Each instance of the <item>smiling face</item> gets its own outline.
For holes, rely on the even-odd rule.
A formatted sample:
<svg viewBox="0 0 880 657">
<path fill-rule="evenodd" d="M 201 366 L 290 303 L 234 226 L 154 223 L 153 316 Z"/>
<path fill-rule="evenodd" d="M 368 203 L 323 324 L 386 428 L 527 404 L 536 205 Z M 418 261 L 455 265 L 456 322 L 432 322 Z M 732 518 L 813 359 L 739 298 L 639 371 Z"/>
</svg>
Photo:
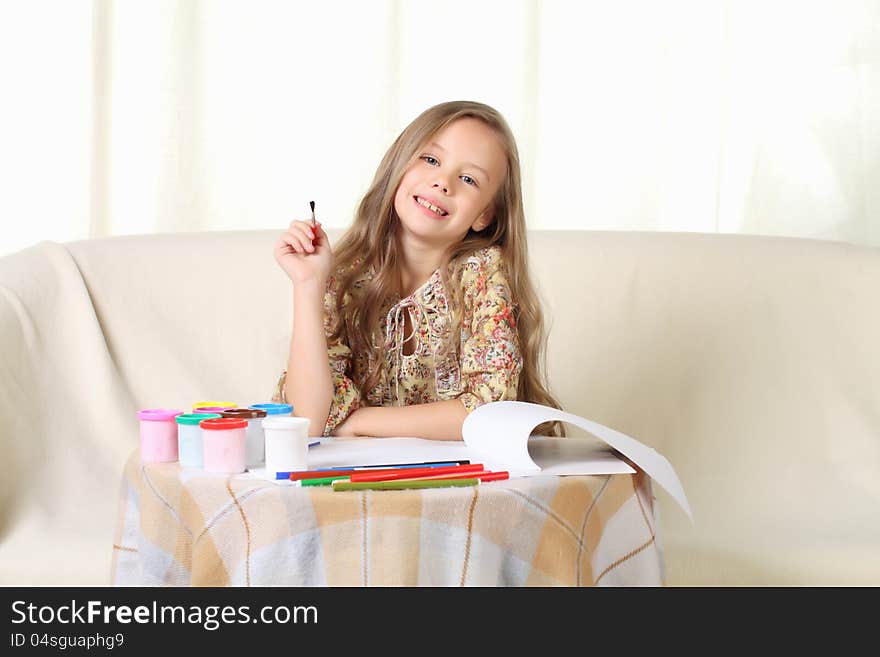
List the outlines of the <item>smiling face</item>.
<svg viewBox="0 0 880 657">
<path fill-rule="evenodd" d="M 461 241 L 472 227 L 476 232 L 487 227 L 493 218 L 492 202 L 506 175 L 507 165 L 506 154 L 501 142 L 492 129 L 480 120 L 468 117 L 456 120 L 434 135 L 417 153 L 417 159 L 406 171 L 395 193 L 394 208 L 400 219 L 403 239 L 414 238 L 439 250 Z"/>
</svg>

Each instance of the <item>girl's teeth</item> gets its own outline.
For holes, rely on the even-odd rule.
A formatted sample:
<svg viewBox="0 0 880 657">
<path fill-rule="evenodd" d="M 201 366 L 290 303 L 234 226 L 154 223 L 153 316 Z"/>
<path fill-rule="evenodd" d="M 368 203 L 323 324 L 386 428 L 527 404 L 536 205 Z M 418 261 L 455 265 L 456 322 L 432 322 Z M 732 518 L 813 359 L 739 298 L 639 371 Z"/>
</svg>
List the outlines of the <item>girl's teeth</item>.
<svg viewBox="0 0 880 657">
<path fill-rule="evenodd" d="M 423 206 L 444 217 L 447 213 L 439 208 L 422 199 L 420 197 L 416 199 L 418 203 Z"/>
</svg>

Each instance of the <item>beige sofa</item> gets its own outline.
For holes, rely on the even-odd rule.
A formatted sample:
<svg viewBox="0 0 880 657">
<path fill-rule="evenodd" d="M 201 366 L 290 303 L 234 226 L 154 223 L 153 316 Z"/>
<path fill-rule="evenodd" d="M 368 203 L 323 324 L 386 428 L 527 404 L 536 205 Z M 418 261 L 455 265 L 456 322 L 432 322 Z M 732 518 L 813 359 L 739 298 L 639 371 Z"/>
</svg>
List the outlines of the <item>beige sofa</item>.
<svg viewBox="0 0 880 657">
<path fill-rule="evenodd" d="M 566 410 L 621 430 L 662 452 L 676 468 L 694 511 L 693 525 L 665 492 L 656 486 L 669 585 L 880 584 L 880 250 L 809 240 L 693 234 L 586 232 L 533 232 L 530 253 L 551 329 L 549 360 L 552 385 Z M 286 357 L 291 321 L 291 286 L 271 257 L 276 230 L 108 238 L 64 244 L 45 242 L 0 260 L 0 584 L 107 584 L 122 463 L 138 443 L 137 409 L 220 399 L 246 403 L 267 400 Z"/>
</svg>

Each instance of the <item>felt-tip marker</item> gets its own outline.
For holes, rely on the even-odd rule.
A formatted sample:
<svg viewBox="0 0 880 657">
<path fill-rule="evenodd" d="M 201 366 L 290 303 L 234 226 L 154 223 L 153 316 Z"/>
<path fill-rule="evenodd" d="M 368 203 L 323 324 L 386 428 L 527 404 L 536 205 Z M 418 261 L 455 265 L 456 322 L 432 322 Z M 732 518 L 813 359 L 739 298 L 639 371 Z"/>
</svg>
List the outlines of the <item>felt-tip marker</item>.
<svg viewBox="0 0 880 657">
<path fill-rule="evenodd" d="M 364 472 L 377 473 L 386 471 L 395 472 L 404 469 L 422 469 L 427 468 L 450 467 L 470 464 L 470 460 L 461 460 L 459 461 L 443 461 L 406 464 L 397 464 L 354 466 L 342 466 L 328 467 L 314 470 L 292 471 L 280 471 L 276 473 L 276 480 L 289 479 L 295 481 L 310 478 L 323 477 L 339 475 L 346 475 L 358 472 Z"/>
<path fill-rule="evenodd" d="M 468 464 L 464 465 L 446 467 L 426 468 L 400 469 L 389 472 L 384 472 L 362 471 L 350 474 L 351 482 L 385 481 L 416 478 L 422 476 L 440 476 L 449 474 L 470 473 L 483 472 L 485 467 L 481 464 Z"/>
<path fill-rule="evenodd" d="M 332 467 L 326 469 L 333 470 L 358 470 L 371 469 L 394 468 L 411 468 L 434 467 L 439 467 L 470 464 L 470 460 L 463 460 L 437 461 L 428 462 L 414 463 L 383 464 L 361 465 Z"/>
<path fill-rule="evenodd" d="M 449 472 L 441 474 L 434 474 L 428 473 L 405 477 L 382 475 L 367 475 L 365 476 L 354 474 L 349 477 L 350 481 L 355 482 L 406 481 L 446 479 L 478 478 L 483 482 L 495 481 L 509 479 L 509 471 L 493 471 L 481 470 L 479 471 L 469 471 Z"/>
<path fill-rule="evenodd" d="M 277 478 L 288 479 L 292 481 L 297 481 L 317 478 L 321 478 L 341 476 L 347 476 L 359 472 L 366 472 L 363 470 L 358 470 L 350 469 L 348 470 L 320 470 L 306 471 L 280 472 L 276 474 Z M 376 473 L 391 473 L 398 472 L 398 469 L 386 469 L 384 470 L 370 470 L 367 472 Z"/>
<path fill-rule="evenodd" d="M 352 482 L 342 480 L 332 483 L 333 491 L 381 490 L 393 490 L 473 486 L 480 485 L 480 480 L 476 478 L 469 478 L 465 479 L 444 479 L 410 480 L 375 482 Z"/>
<path fill-rule="evenodd" d="M 303 479 L 296 482 L 297 485 L 306 487 L 315 486 L 326 486 L 331 485 L 334 481 L 343 480 L 348 480 L 349 476 L 341 475 L 340 476 L 336 476 L 317 478 Z"/>
</svg>

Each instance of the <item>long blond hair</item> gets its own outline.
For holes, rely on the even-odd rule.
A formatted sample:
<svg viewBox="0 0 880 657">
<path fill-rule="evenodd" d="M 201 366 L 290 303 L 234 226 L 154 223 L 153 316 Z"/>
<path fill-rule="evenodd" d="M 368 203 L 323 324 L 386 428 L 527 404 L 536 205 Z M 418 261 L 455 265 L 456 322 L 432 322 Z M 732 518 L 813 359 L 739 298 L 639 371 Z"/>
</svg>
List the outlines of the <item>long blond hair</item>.
<svg viewBox="0 0 880 657">
<path fill-rule="evenodd" d="M 514 303 L 514 315 L 523 361 L 516 399 L 561 408 L 549 390 L 546 381 L 546 335 L 540 303 L 529 273 L 526 224 L 522 199 L 520 161 L 514 137 L 506 121 L 498 111 L 485 104 L 469 101 L 452 101 L 433 106 L 422 113 L 404 129 L 385 154 L 370 186 L 357 208 L 353 224 L 342 237 L 334 250 L 334 270 L 338 275 L 336 301 L 339 320 L 330 337 L 347 343 L 354 353 L 365 352 L 371 367 L 365 372 L 356 371 L 354 358 L 347 374 L 360 386 L 364 395 L 378 383 L 382 340 L 376 341 L 373 334 L 380 322 L 379 314 L 385 302 L 400 296 L 401 266 L 397 235 L 399 219 L 394 208 L 394 198 L 401 179 L 430 138 L 454 121 L 467 117 L 480 120 L 496 133 L 506 152 L 507 174 L 493 201 L 494 219 L 482 231 L 469 230 L 462 241 L 451 246 L 444 255 L 439 272 L 454 316 L 447 349 L 459 352 L 462 293 L 460 282 L 466 258 L 483 247 L 497 246 L 501 249 L 503 266 Z M 355 281 L 371 270 L 376 274 L 358 294 L 350 296 L 350 303 L 343 305 Z M 565 435 L 560 423 L 548 423 L 537 428 L 536 433 Z"/>
</svg>

